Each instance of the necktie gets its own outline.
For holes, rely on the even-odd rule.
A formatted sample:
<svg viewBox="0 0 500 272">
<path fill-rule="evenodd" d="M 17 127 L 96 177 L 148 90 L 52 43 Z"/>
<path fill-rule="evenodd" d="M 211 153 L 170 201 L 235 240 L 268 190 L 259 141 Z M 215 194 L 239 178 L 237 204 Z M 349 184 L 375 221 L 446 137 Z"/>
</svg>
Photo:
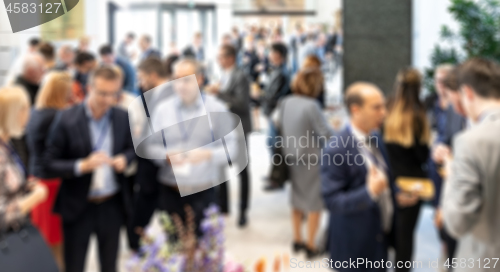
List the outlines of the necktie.
<svg viewBox="0 0 500 272">
<path fill-rule="evenodd" d="M 389 186 L 388 189 L 383 191 L 377 200 L 381 214 L 382 229 L 387 233 L 391 230 L 392 217 L 394 210 L 391 195 L 391 191 Z M 370 159 L 378 169 L 387 175 L 388 167 L 384 160 L 380 150 L 379 149 L 377 143 L 373 141 L 379 138 L 369 139 L 374 137 L 368 137 L 366 144 L 367 152 Z"/>
</svg>

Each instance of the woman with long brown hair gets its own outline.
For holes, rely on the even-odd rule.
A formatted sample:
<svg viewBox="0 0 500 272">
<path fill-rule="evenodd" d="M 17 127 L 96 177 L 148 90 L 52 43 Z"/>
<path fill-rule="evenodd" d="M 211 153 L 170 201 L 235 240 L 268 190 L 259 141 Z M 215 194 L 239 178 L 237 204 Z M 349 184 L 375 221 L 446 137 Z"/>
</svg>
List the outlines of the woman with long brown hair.
<svg viewBox="0 0 500 272">
<path fill-rule="evenodd" d="M 27 141 L 30 157 L 29 174 L 39 179 L 48 189 L 48 196 L 47 200 L 41 203 L 33 210 L 31 215 L 32 221 L 38 228 L 51 248 L 57 263 L 62 271 L 62 238 L 61 221 L 60 217 L 52 212 L 52 207 L 55 201 L 60 185 L 60 178 L 51 176 L 47 174 L 44 168 L 43 159 L 42 155 L 45 150 L 45 143 L 49 132 L 49 128 L 58 111 L 63 109 L 68 105 L 71 98 L 71 92 L 72 80 L 69 74 L 62 72 L 52 72 L 47 75 L 44 81 L 36 99 L 35 106 L 27 127 Z"/>
<path fill-rule="evenodd" d="M 402 177 L 428 178 L 424 166 L 429 156 L 430 128 L 426 116 L 425 108 L 420 99 L 422 80 L 420 73 L 414 68 L 405 68 L 398 73 L 395 85 L 395 95 L 389 109 L 388 115 L 384 124 L 384 140 L 395 180 Z M 413 250 L 413 236 L 420 210 L 421 202 L 416 192 L 399 190 L 396 194 L 395 221 L 394 227 L 395 235 L 396 261 L 411 261 Z M 396 271 L 409 271 L 409 268 L 397 268 Z"/>
</svg>

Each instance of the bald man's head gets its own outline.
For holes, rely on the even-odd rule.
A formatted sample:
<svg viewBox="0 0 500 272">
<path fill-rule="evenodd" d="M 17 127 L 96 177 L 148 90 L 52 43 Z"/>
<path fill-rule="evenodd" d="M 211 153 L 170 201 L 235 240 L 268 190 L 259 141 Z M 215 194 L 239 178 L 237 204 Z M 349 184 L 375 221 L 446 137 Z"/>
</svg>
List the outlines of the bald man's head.
<svg viewBox="0 0 500 272">
<path fill-rule="evenodd" d="M 195 101 L 199 95 L 200 91 L 199 90 L 203 83 L 203 79 L 200 66 L 198 62 L 191 58 L 183 58 L 177 62 L 174 66 L 174 79 L 173 84 L 175 93 L 179 96 L 182 101 L 187 104 L 191 103 Z M 190 77 L 191 75 L 195 75 L 195 77 Z"/>
<path fill-rule="evenodd" d="M 355 82 L 348 87 L 345 94 L 345 102 L 347 110 L 351 115 L 352 111 L 352 107 L 355 106 L 362 107 L 364 103 L 365 97 L 366 95 L 370 95 L 370 91 L 372 93 L 377 92 L 381 93 L 380 89 L 375 85 L 371 83 L 367 82 Z"/>
<path fill-rule="evenodd" d="M 351 122 L 359 128 L 368 133 L 374 129 L 380 127 L 385 117 L 386 112 L 384 95 L 380 89 L 374 84 L 366 82 L 356 82 L 348 87 L 345 96 L 345 101 L 347 109 L 351 117 Z"/>
<path fill-rule="evenodd" d="M 25 58 L 23 64 L 22 77 L 27 81 L 34 84 L 38 84 L 40 83 L 44 73 L 44 60 L 42 56 L 38 53 L 29 53 Z"/>
</svg>

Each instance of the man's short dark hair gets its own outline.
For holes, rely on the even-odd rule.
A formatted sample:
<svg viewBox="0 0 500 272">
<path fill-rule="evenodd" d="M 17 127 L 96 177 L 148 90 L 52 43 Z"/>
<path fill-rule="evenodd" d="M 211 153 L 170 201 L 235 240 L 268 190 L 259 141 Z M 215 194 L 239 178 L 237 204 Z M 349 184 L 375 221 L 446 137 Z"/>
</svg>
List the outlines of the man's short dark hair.
<svg viewBox="0 0 500 272">
<path fill-rule="evenodd" d="M 88 62 L 93 61 L 95 60 L 95 56 L 90 53 L 86 52 L 78 52 L 75 58 L 75 61 L 74 61 L 76 65 L 82 65 Z"/>
<path fill-rule="evenodd" d="M 38 38 L 31 38 L 29 41 L 29 45 L 33 47 L 34 46 L 36 46 L 40 44 L 40 39 Z"/>
<path fill-rule="evenodd" d="M 484 98 L 500 99 L 500 65 L 496 61 L 483 58 L 473 58 L 460 65 L 458 72 L 458 86 L 468 85 L 473 89 L 475 93 Z"/>
<path fill-rule="evenodd" d="M 225 44 L 221 46 L 221 48 L 224 52 L 224 55 L 227 57 L 231 57 L 236 58 L 237 51 L 236 50 L 234 46 L 226 44 Z"/>
<path fill-rule="evenodd" d="M 113 50 L 111 46 L 109 45 L 104 45 L 102 46 L 101 46 L 99 50 L 99 54 L 102 56 L 104 55 L 108 55 L 113 54 Z"/>
<path fill-rule="evenodd" d="M 130 32 L 125 36 L 130 39 L 134 39 L 135 38 L 135 34 L 131 32 Z"/>
<path fill-rule="evenodd" d="M 443 83 L 445 87 L 449 90 L 454 92 L 458 92 L 459 88 L 458 77 L 458 67 L 454 67 L 446 76 L 444 79 Z"/>
<path fill-rule="evenodd" d="M 138 67 L 138 70 L 148 74 L 156 73 L 160 78 L 166 77 L 166 73 L 165 68 L 161 61 L 161 60 L 154 58 L 148 58 L 141 62 Z"/>
<path fill-rule="evenodd" d="M 55 51 L 54 46 L 50 43 L 48 42 L 44 42 L 40 44 L 38 48 L 38 52 L 42 55 L 44 59 L 49 60 L 53 60 L 55 57 Z"/>
<path fill-rule="evenodd" d="M 168 56 L 167 57 L 164 62 L 164 66 L 166 74 L 167 77 L 171 77 L 173 74 L 174 64 L 179 58 L 180 57 L 176 54 L 172 54 Z"/>
<path fill-rule="evenodd" d="M 117 66 L 113 65 L 101 65 L 91 73 L 88 81 L 90 85 L 94 83 L 97 78 L 101 78 L 107 80 L 107 81 L 120 80 L 121 83 L 122 73 L 121 71 Z"/>
<path fill-rule="evenodd" d="M 273 43 L 271 46 L 271 50 L 277 52 L 285 61 L 287 57 L 288 50 L 285 44 L 284 44 L 280 42 L 276 42 L 278 43 Z"/>
<path fill-rule="evenodd" d="M 354 105 L 363 106 L 364 101 L 362 96 L 361 93 L 357 92 L 345 96 L 345 105 L 348 112 L 349 113 L 351 113 L 351 107 Z"/>
</svg>

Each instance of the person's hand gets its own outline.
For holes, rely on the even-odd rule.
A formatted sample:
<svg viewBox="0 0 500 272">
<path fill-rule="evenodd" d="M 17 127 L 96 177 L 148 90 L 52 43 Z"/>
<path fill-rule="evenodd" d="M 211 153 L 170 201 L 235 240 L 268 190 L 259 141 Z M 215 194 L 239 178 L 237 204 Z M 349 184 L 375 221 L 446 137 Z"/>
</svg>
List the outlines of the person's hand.
<svg viewBox="0 0 500 272">
<path fill-rule="evenodd" d="M 187 154 L 186 161 L 187 162 L 194 164 L 200 163 L 201 162 L 206 161 L 210 159 L 212 155 L 212 151 L 208 149 L 196 149 L 185 154 Z"/>
<path fill-rule="evenodd" d="M 453 159 L 450 155 L 449 157 L 445 157 L 444 162 L 443 168 L 442 169 L 442 173 L 443 181 L 447 179 L 446 178 L 451 172 L 451 167 L 453 160 Z"/>
<path fill-rule="evenodd" d="M 80 165 L 80 169 L 79 169 L 81 173 L 87 173 L 91 172 L 102 165 L 106 164 L 110 164 L 113 162 L 112 161 L 106 153 L 101 151 L 96 151 L 98 152 L 92 152 L 87 158 L 83 159 Z"/>
<path fill-rule="evenodd" d="M 435 225 L 437 229 L 442 229 L 443 225 L 443 222 L 441 209 L 437 208 L 436 209 L 434 217 L 434 225 Z"/>
<path fill-rule="evenodd" d="M 387 177 L 379 170 L 374 166 L 371 166 L 369 172 L 367 179 L 367 187 L 369 192 L 371 196 L 376 197 L 378 197 L 387 187 L 388 189 L 388 184 Z"/>
<path fill-rule="evenodd" d="M 125 155 L 121 154 L 117 155 L 112 159 L 112 165 L 116 173 L 123 173 L 125 170 L 127 166 L 127 159 Z"/>
<path fill-rule="evenodd" d="M 219 84 L 212 84 L 205 87 L 205 92 L 210 94 L 215 95 L 219 93 L 220 88 Z"/>
<path fill-rule="evenodd" d="M 254 68 L 255 72 L 260 72 L 264 70 L 264 65 L 260 63 L 256 65 L 255 66 Z"/>
<path fill-rule="evenodd" d="M 32 186 L 32 190 L 31 191 L 32 193 L 39 202 L 41 202 L 45 200 L 48 196 L 48 190 L 46 186 L 42 183 L 38 182 L 34 182 Z"/>
<path fill-rule="evenodd" d="M 443 144 L 440 143 L 435 146 L 432 151 L 432 158 L 436 163 L 441 164 L 443 163 L 445 159 L 451 156 L 451 151 L 449 147 L 447 145 Z"/>
<path fill-rule="evenodd" d="M 399 206 L 405 208 L 403 207 L 407 207 L 414 206 L 419 200 L 418 194 L 413 192 L 402 192 L 402 191 L 396 194 L 396 200 Z"/>
</svg>

